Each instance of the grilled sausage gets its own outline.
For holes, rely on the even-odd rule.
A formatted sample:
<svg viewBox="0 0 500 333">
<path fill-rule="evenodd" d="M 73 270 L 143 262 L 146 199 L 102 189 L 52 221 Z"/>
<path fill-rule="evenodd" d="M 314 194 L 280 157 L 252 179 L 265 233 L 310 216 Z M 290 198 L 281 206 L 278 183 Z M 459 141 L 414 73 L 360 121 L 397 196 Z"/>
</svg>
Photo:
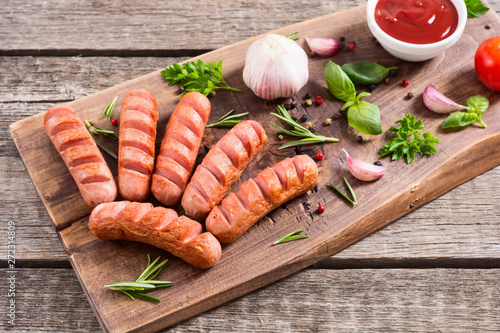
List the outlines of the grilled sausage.
<svg viewBox="0 0 500 333">
<path fill-rule="evenodd" d="M 311 158 L 305 155 L 298 155 L 291 159 L 287 158 L 277 164 L 272 168 L 267 168 L 262 171 L 253 179 L 249 179 L 240 186 L 237 192 L 230 193 L 219 205 L 213 208 L 206 220 L 206 228 L 222 243 L 230 243 L 235 240 L 249 228 L 272 210 L 289 200 L 313 188 L 317 184 L 318 172 L 316 164 Z"/>
<path fill-rule="evenodd" d="M 114 201 L 117 194 L 116 184 L 112 174 L 95 142 L 79 117 L 70 107 L 63 105 L 56 105 L 46 112 L 44 118 L 44 127 L 46 132 L 68 168 L 80 191 L 86 204 L 92 208 L 101 203 Z"/>
<path fill-rule="evenodd" d="M 168 206 L 173 206 L 178 204 L 180 200 L 192 173 L 205 128 L 211 109 L 210 103 L 206 96 L 197 92 L 190 92 L 184 95 L 174 110 L 166 127 L 165 133 L 157 159 L 152 182 L 151 191 L 158 201 Z"/>
<path fill-rule="evenodd" d="M 150 203 L 141 203 L 125 201 L 120 201 L 98 205 L 92 212 L 89 219 L 89 228 L 99 239 L 137 241 L 149 244 L 165 250 L 182 259 L 197 268 L 206 269 L 216 264 L 221 256 L 221 245 L 211 233 L 207 232 L 202 233 L 202 228 L 201 224 L 184 216 L 179 217 L 174 210 L 162 207 L 155 207 Z"/>
<path fill-rule="evenodd" d="M 120 195 L 123 199 L 134 201 L 142 201 L 146 200 L 150 193 L 151 176 L 153 172 L 154 164 L 156 131 L 158 116 L 158 108 L 156 99 L 150 92 L 140 89 L 129 91 L 125 97 L 122 104 L 122 108 L 120 116 L 120 126 L 118 160 L 118 187 Z"/>
<path fill-rule="evenodd" d="M 212 147 L 202 162 L 197 168 L 192 177 L 190 182 L 186 188 L 181 203 L 187 215 L 191 216 L 196 219 L 203 219 L 208 215 L 213 207 L 219 204 L 231 187 L 240 177 L 242 173 L 250 161 L 258 154 L 262 151 L 268 140 L 266 133 L 259 123 L 251 120 L 247 120 L 236 125 L 219 140 L 216 145 Z"/>
</svg>

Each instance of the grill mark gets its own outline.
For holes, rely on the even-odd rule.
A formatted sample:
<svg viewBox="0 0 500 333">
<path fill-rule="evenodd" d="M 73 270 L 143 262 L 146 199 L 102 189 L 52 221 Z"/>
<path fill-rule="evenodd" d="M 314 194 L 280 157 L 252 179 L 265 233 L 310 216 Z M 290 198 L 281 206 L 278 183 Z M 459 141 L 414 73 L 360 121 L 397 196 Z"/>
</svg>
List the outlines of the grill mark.
<svg viewBox="0 0 500 333">
<path fill-rule="evenodd" d="M 178 142 L 187 148 L 188 148 L 188 150 L 192 152 L 194 147 L 193 146 L 191 142 L 184 137 L 175 133 L 168 133 L 168 135 L 167 135 L 169 138 L 174 140 Z"/>
<path fill-rule="evenodd" d="M 256 133 L 259 138 L 261 145 L 263 141 L 263 135 L 262 128 L 258 126 L 257 125 L 259 124 L 253 121 L 250 121 L 250 124 Z"/>
<path fill-rule="evenodd" d="M 251 156 L 252 144 L 251 144 L 249 136 L 239 131 L 232 131 L 241 143 L 245 149 L 249 157 Z M 243 139 L 239 137 L 241 136 L 239 135 L 245 135 L 247 139 L 246 142 L 248 143 L 246 146 Z"/>
<path fill-rule="evenodd" d="M 57 125 L 52 128 L 50 135 L 51 137 L 56 135 L 61 132 L 67 130 L 77 129 L 81 128 L 81 124 L 75 120 L 71 121 L 73 122 L 64 122 Z"/>
<path fill-rule="evenodd" d="M 222 146 L 224 145 L 219 145 L 219 147 L 224 154 L 226 154 L 227 157 L 230 161 L 234 168 L 238 170 L 239 168 L 237 166 L 237 161 L 232 158 L 231 157 L 226 150 L 228 149 Z M 235 155 L 237 155 L 236 153 Z M 237 156 L 236 157 L 237 159 Z"/>
<path fill-rule="evenodd" d="M 193 185 L 194 190 L 200 194 L 207 203 L 211 202 L 209 200 L 209 199 L 198 185 L 196 182 L 190 182 L 191 185 Z"/>
<path fill-rule="evenodd" d="M 281 177 L 280 178 L 278 171 L 277 173 L 275 169 L 276 165 L 272 168 L 271 169 L 276 175 L 276 176 L 280 182 L 280 184 L 282 188 L 283 191 L 286 191 L 287 187 L 286 184 L 287 186 L 286 179 L 286 174 L 285 177 L 284 181 Z M 284 182 L 285 180 L 285 184 Z"/>
<path fill-rule="evenodd" d="M 88 177 L 84 179 L 80 182 L 83 185 L 93 183 L 102 183 L 109 182 L 109 178 L 101 175 L 97 175 L 99 176 L 94 176 Z"/>
<path fill-rule="evenodd" d="M 267 200 L 265 195 L 261 188 L 257 182 L 254 178 L 250 178 L 248 181 L 255 183 L 261 195 L 264 199 L 269 202 L 269 200 Z"/>
<path fill-rule="evenodd" d="M 157 104 L 155 100 L 153 99 L 154 97 L 144 91 L 133 90 L 126 95 L 131 96 L 137 97 L 148 100 L 153 104 Z"/>
<path fill-rule="evenodd" d="M 236 199 L 239 201 L 246 211 L 249 211 L 249 207 L 247 203 L 244 199 L 242 195 L 239 191 L 236 191 L 235 194 Z"/>
<path fill-rule="evenodd" d="M 189 173 L 190 173 L 190 169 L 188 165 L 186 165 L 187 161 L 180 161 L 182 160 L 177 157 L 184 157 L 183 155 L 177 152 L 173 151 L 169 149 L 165 149 L 158 155 L 167 158 L 169 158 L 177 163 L 183 167 Z M 172 139 L 176 141 L 178 140 Z"/>
<path fill-rule="evenodd" d="M 61 145 L 60 148 L 60 153 L 64 152 L 67 149 L 72 147 L 81 145 L 84 146 L 92 146 L 92 140 L 90 139 L 78 139 L 80 140 L 75 140 L 66 142 Z"/>
<path fill-rule="evenodd" d="M 126 108 L 121 112 L 128 111 L 136 111 L 144 114 L 150 118 L 153 119 L 155 119 L 154 115 L 152 110 L 151 110 L 147 107 L 135 103 L 127 105 L 126 104 Z"/>
<path fill-rule="evenodd" d="M 169 173 L 164 171 L 168 168 L 162 167 L 160 167 L 155 170 L 155 174 L 169 180 L 176 185 L 183 191 L 184 191 L 186 185 L 182 179 L 182 177 L 178 175 L 174 172 L 172 171 L 169 175 Z M 170 174 L 174 174 L 177 176 L 175 180 L 170 177 Z M 168 157 L 165 158 L 167 158 L 177 163 L 176 161 Z"/>
<path fill-rule="evenodd" d="M 255 181 L 255 182 L 261 193 L 264 199 L 269 203 L 270 201 L 270 197 L 264 189 L 264 187 L 261 183 L 260 178 L 256 178 Z M 269 188 L 269 192 L 271 191 Z"/>
<path fill-rule="evenodd" d="M 301 184 L 303 183 L 304 177 L 304 172 L 303 168 L 299 168 L 296 163 L 297 163 L 296 159 L 294 157 L 292 160 L 292 165 L 293 165 L 298 178 Z M 299 169 L 303 171 L 301 172 L 299 172 Z"/>
<path fill-rule="evenodd" d="M 203 114 L 204 112 L 204 110 L 198 110 L 197 103 L 193 102 L 189 99 L 184 99 L 186 100 L 181 101 L 191 107 L 200 117 L 203 121 L 205 123 L 206 123 L 208 119 L 208 115 Z"/>
<path fill-rule="evenodd" d="M 150 173 L 148 168 L 135 161 L 131 161 L 125 160 L 121 162 L 121 168 L 124 169 L 137 172 L 138 173 L 142 174 L 148 177 L 152 175 Z"/>
<path fill-rule="evenodd" d="M 230 218 L 228 217 L 230 216 L 226 209 L 223 201 L 221 205 L 219 206 L 219 210 L 222 214 L 224 218 L 230 226 L 232 226 L 232 222 Z"/>
<path fill-rule="evenodd" d="M 101 163 L 103 162 L 101 158 L 97 156 L 91 156 L 89 157 L 81 157 L 71 161 L 68 165 L 68 168 L 71 169 L 76 167 L 80 165 L 92 163 Z"/>
<path fill-rule="evenodd" d="M 207 166 L 202 163 L 201 166 L 203 167 L 210 172 L 222 187 L 225 187 L 225 183 L 224 185 L 223 180 L 220 179 L 214 171 Z"/>
<path fill-rule="evenodd" d="M 46 114 L 44 121 L 46 122 L 50 120 L 52 118 L 59 115 L 67 114 L 72 116 L 75 117 L 76 115 L 75 113 L 70 111 L 69 108 L 64 106 L 65 107 L 59 107 L 52 109 L 51 109 L 49 114 Z"/>
<path fill-rule="evenodd" d="M 136 141 L 126 140 L 128 141 L 122 141 L 121 145 L 123 146 L 121 147 L 129 147 L 137 149 L 142 151 L 148 155 L 149 156 L 154 157 L 152 152 L 149 146 L 140 142 Z"/>
<path fill-rule="evenodd" d="M 188 129 L 198 138 L 199 138 L 198 132 L 196 128 L 193 128 L 193 124 L 186 120 L 184 116 L 178 115 L 176 115 L 176 116 L 174 119 L 183 125 Z"/>
<path fill-rule="evenodd" d="M 132 120 L 127 120 L 123 125 L 122 123 L 123 129 L 135 129 L 151 137 L 153 137 L 154 136 L 153 129 L 146 123 L 140 120 L 136 119 Z"/>
</svg>

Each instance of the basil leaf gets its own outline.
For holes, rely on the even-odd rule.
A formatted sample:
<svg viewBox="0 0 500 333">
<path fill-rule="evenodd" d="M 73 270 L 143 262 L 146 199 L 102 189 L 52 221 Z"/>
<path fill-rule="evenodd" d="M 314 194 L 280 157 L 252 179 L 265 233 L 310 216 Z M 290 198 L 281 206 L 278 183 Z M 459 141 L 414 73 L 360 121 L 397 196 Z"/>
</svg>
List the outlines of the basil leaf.
<svg viewBox="0 0 500 333">
<path fill-rule="evenodd" d="M 324 72 L 324 76 L 328 86 L 329 91 L 338 99 L 346 102 L 355 98 L 356 98 L 356 93 L 354 85 L 349 78 L 339 66 L 330 60 L 325 67 Z"/>
<path fill-rule="evenodd" d="M 348 111 L 347 115 L 349 124 L 360 132 L 365 134 L 372 135 L 377 135 L 382 133 L 381 123 L 380 116 L 380 112 L 378 106 L 365 101 L 359 101 L 359 102 L 351 106 Z"/>
<path fill-rule="evenodd" d="M 389 73 L 390 69 L 396 69 L 396 67 L 387 68 L 376 63 L 368 61 L 361 61 L 363 62 L 348 63 L 344 64 L 341 68 L 347 75 L 355 85 L 365 85 L 376 84 L 380 82 L 386 78 Z"/>
<path fill-rule="evenodd" d="M 483 114 L 488 108 L 489 106 L 489 102 L 487 98 L 483 96 L 479 95 L 471 97 L 467 101 L 467 105 L 471 110 L 469 112 L 471 111 L 476 114 L 479 115 Z"/>
<path fill-rule="evenodd" d="M 479 116 L 473 113 L 461 112 L 456 112 L 451 114 L 445 119 L 441 125 L 441 128 L 462 127 L 466 126 L 476 121 L 480 121 L 480 120 Z"/>
</svg>

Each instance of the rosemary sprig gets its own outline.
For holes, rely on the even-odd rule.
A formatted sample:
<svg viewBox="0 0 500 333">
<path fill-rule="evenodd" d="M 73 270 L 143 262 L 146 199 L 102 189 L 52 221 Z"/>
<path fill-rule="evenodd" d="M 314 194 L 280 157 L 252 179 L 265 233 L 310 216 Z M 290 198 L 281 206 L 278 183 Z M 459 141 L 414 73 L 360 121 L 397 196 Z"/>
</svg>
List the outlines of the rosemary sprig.
<svg viewBox="0 0 500 333">
<path fill-rule="evenodd" d="M 106 285 L 104 286 L 112 290 L 119 291 L 135 300 L 135 298 L 156 302 L 161 302 L 158 298 L 138 292 L 139 291 L 145 291 L 153 289 L 172 286 L 172 282 L 168 281 L 161 281 L 153 280 L 160 272 L 167 263 L 168 259 L 158 264 L 158 262 L 161 257 L 159 257 L 151 263 L 149 253 L 148 256 L 148 264 L 146 268 L 135 282 L 131 281 L 124 281 Z"/>
<path fill-rule="evenodd" d="M 89 132 L 95 141 L 97 145 L 105 151 L 110 155 L 116 159 L 118 158 L 115 152 L 105 144 L 98 138 L 99 134 L 103 135 L 109 138 L 114 140 L 118 140 L 118 136 L 112 131 L 103 129 L 95 126 L 94 127 L 93 122 L 87 120 L 83 120 Z"/>
<path fill-rule="evenodd" d="M 328 184 L 332 187 L 341 195 L 353 205 L 357 205 L 357 199 L 353 190 L 349 183 L 345 177 L 343 177 L 345 183 L 353 199 L 351 199 L 345 194 L 336 187 L 336 186 L 331 183 Z"/>
<path fill-rule="evenodd" d="M 278 150 L 300 145 L 313 144 L 325 142 L 336 142 L 340 141 L 336 138 L 330 137 L 326 137 L 320 134 L 313 132 L 306 128 L 300 125 L 293 120 L 288 112 L 283 105 L 279 105 L 278 110 L 279 114 L 272 113 L 270 114 L 282 120 L 294 128 L 293 130 L 287 130 L 273 123 L 268 121 L 272 125 L 280 130 L 277 134 L 284 134 L 298 137 L 303 138 L 300 140 L 289 142 L 278 147 Z"/>
<path fill-rule="evenodd" d="M 290 34 L 285 37 L 293 40 L 297 40 L 300 38 L 296 36 L 299 32 L 297 31 L 295 32 Z"/>
<path fill-rule="evenodd" d="M 281 238 L 272 244 L 273 245 L 274 245 L 291 241 L 297 240 L 298 239 L 307 238 L 310 236 L 308 235 L 298 235 L 304 231 L 305 230 L 297 230 Z"/>
<path fill-rule="evenodd" d="M 106 107 L 101 114 L 101 115 L 99 119 L 102 119 L 105 114 L 107 116 L 109 121 L 111 121 L 111 114 L 115 106 L 118 96 L 116 96 Z"/>
<path fill-rule="evenodd" d="M 234 111 L 234 109 L 233 109 L 219 119 L 213 123 L 206 126 L 207 128 L 214 127 L 223 127 L 223 126 L 227 127 L 231 127 L 241 122 L 243 120 L 236 120 L 234 119 L 239 118 L 248 115 L 249 113 L 247 112 L 239 114 L 231 115 Z"/>
</svg>

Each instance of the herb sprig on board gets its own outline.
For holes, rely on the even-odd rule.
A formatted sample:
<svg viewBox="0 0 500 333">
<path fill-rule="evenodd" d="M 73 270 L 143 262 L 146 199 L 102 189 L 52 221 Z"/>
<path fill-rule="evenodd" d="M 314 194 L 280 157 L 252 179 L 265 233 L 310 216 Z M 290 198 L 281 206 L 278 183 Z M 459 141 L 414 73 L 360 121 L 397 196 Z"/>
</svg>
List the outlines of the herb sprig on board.
<svg viewBox="0 0 500 333">
<path fill-rule="evenodd" d="M 180 87 L 184 87 L 185 89 L 181 95 L 182 98 L 187 92 L 199 92 L 207 96 L 215 89 L 223 89 L 238 92 L 242 91 L 239 89 L 233 88 L 228 85 L 223 78 L 222 71 L 222 60 L 217 63 L 216 61 L 205 63 L 201 59 L 196 62 L 192 61 L 188 61 L 182 65 L 175 63 L 171 66 L 164 69 L 161 74 L 165 79 L 169 81 L 169 86 L 176 84 Z"/>
<path fill-rule="evenodd" d="M 113 132 L 115 131 L 107 130 L 94 126 L 93 122 L 85 119 L 84 122 L 85 125 L 92 137 L 95 141 L 98 146 L 110 155 L 116 159 L 118 159 L 118 157 L 116 153 L 98 138 L 100 134 L 101 135 L 105 136 L 113 140 L 119 141 L 119 137 Z"/>
<path fill-rule="evenodd" d="M 413 162 L 415 158 L 415 153 L 418 153 L 422 155 L 431 155 L 438 152 L 438 150 L 435 145 L 439 143 L 439 139 L 431 135 L 429 131 L 422 133 L 424 127 L 420 119 L 416 120 L 414 116 L 410 114 L 404 114 L 404 118 L 395 122 L 401 126 L 398 128 L 393 126 L 388 130 L 398 135 L 384 145 L 380 153 L 380 157 L 392 154 L 392 160 L 398 160 L 406 155 L 407 163 L 409 164 Z"/>
<path fill-rule="evenodd" d="M 320 134 L 312 132 L 308 129 L 300 125 L 294 121 L 288 112 L 283 105 L 278 105 L 278 113 L 280 114 L 272 113 L 270 114 L 284 121 L 289 125 L 293 127 L 293 130 L 287 130 L 273 123 L 268 121 L 268 123 L 280 130 L 277 134 L 282 135 L 288 135 L 302 138 L 301 140 L 293 141 L 282 145 L 277 149 L 279 150 L 291 147 L 309 144 L 313 144 L 325 142 L 336 142 L 340 141 L 336 138 L 330 137 L 326 137 Z"/>
<path fill-rule="evenodd" d="M 216 127 L 231 127 L 241 122 L 243 121 L 235 118 L 240 118 L 250 114 L 247 112 L 239 114 L 231 115 L 234 111 L 234 109 L 233 109 L 219 119 L 213 123 L 206 126 L 207 128 Z"/>
<path fill-rule="evenodd" d="M 134 300 L 137 298 L 154 302 L 161 302 L 158 298 L 139 292 L 140 291 L 146 291 L 158 288 L 173 286 L 171 281 L 161 281 L 153 280 L 160 272 L 169 260 L 167 259 L 158 264 L 160 257 L 150 263 L 150 257 L 148 253 L 148 264 L 146 268 L 135 282 L 129 281 L 119 282 L 107 285 L 104 286 L 110 289 L 121 292 Z"/>
<path fill-rule="evenodd" d="M 310 236 L 308 235 L 299 235 L 305 230 L 297 230 L 293 232 L 284 236 L 272 244 L 273 245 L 275 245 L 287 242 L 293 241 L 299 239 L 307 238 Z"/>
</svg>

